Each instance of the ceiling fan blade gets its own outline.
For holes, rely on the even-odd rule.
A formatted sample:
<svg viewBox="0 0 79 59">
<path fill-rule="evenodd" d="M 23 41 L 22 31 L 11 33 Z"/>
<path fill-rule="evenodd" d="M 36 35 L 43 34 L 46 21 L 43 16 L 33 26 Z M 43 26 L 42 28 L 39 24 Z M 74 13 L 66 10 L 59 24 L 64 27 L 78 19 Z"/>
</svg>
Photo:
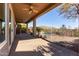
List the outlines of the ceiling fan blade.
<svg viewBox="0 0 79 59">
<path fill-rule="evenodd" d="M 34 13 L 38 13 L 38 9 L 37 11 L 33 6 L 30 7 Z"/>
<path fill-rule="evenodd" d="M 29 9 L 30 8 L 26 8 L 22 10 L 28 11 Z"/>
<path fill-rule="evenodd" d="M 35 9 L 33 11 L 34 13 L 38 13 L 39 11 Z"/>
<path fill-rule="evenodd" d="M 33 11 L 29 11 L 29 14 L 32 14 Z"/>
</svg>

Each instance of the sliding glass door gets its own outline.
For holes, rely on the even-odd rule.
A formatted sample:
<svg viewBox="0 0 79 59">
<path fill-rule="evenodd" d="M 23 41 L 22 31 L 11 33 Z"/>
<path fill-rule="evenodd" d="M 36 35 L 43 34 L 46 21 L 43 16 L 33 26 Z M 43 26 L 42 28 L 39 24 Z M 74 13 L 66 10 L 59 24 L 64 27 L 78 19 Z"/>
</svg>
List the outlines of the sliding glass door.
<svg viewBox="0 0 79 59">
<path fill-rule="evenodd" d="M 0 45 L 5 39 L 5 21 L 4 8 L 4 4 L 2 3 L 0 3 Z"/>
<path fill-rule="evenodd" d="M 11 10 L 9 8 L 9 45 L 11 45 Z"/>
</svg>

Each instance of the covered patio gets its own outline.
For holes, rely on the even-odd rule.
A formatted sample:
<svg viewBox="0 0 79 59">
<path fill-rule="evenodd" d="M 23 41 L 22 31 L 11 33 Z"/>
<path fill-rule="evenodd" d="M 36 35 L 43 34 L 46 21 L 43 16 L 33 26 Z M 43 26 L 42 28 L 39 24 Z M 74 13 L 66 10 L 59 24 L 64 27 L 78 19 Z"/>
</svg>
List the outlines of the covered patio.
<svg viewBox="0 0 79 59">
<path fill-rule="evenodd" d="M 32 20 L 33 24 L 33 36 L 36 36 L 36 22 L 37 18 L 46 13 L 52 9 L 53 9 L 59 5 L 61 4 L 51 3 L 28 3 L 24 4 L 26 3 L 22 4 L 18 4 L 14 3 L 16 4 L 11 4 L 12 6 L 15 17 L 15 22 L 17 26 L 17 23 L 23 23 L 27 25 L 27 27 L 26 31 L 28 31 L 28 25 Z"/>
<path fill-rule="evenodd" d="M 39 17 L 44 14 L 51 10 L 52 9 L 53 9 L 61 4 L 53 3 L 28 3 L 20 4 L 14 3 L 16 4 L 11 4 L 12 6 L 15 18 L 15 22 L 16 24 L 19 23 L 23 23 L 27 24 L 27 32 L 28 30 L 28 26 L 29 22 L 33 21 L 33 35 L 28 34 L 28 33 L 15 34 L 15 38 L 12 44 L 9 55 L 12 56 L 49 56 L 47 55 L 52 56 L 72 56 L 73 55 L 74 56 L 79 55 L 77 53 L 71 50 L 56 44 L 51 42 L 52 41 L 45 40 L 41 38 L 38 38 L 36 35 L 36 23 L 37 17 Z M 16 28 L 14 29 L 16 30 Z M 16 31 L 14 32 L 16 33 Z"/>
<path fill-rule="evenodd" d="M 56 35 L 59 33 L 48 35 L 46 36 L 48 37 L 43 38 L 43 37 L 38 35 L 36 30 L 38 17 L 39 17 L 45 14 L 51 10 L 52 10 L 58 6 L 62 4 L 58 3 L 13 3 L 11 4 L 8 3 L 4 4 L 0 4 L 0 19 L 1 17 L 0 22 L 0 42 L 1 40 L 0 47 L 0 55 L 5 56 L 3 55 L 16 56 L 75 56 L 79 55 L 79 37 L 73 36 L 66 36 L 59 34 L 61 35 Z M 26 28 L 25 30 L 24 28 L 25 31 L 20 30 L 20 27 L 22 26 L 18 26 L 18 22 L 19 23 L 25 24 Z M 33 22 L 31 30 L 33 31 L 28 30 L 29 28 L 29 23 L 32 22 Z M 2 27 L 4 24 L 4 28 L 2 32 Z M 50 18 L 47 20 L 51 21 Z M 48 31 L 52 32 L 51 30 Z M 19 30 L 16 29 L 18 28 Z M 46 19 L 45 20 L 46 22 Z"/>
</svg>

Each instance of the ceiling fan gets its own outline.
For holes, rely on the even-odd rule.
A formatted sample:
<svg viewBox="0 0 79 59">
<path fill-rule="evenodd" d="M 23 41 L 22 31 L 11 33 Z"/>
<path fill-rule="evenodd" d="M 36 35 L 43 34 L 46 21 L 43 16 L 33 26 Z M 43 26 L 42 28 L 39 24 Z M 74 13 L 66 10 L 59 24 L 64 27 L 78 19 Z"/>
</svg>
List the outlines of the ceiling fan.
<svg viewBox="0 0 79 59">
<path fill-rule="evenodd" d="M 40 11 L 38 10 L 34 7 L 35 6 L 30 3 L 25 5 L 29 5 L 29 8 L 24 8 L 25 11 L 29 11 L 29 14 L 36 13 L 38 13 Z"/>
</svg>

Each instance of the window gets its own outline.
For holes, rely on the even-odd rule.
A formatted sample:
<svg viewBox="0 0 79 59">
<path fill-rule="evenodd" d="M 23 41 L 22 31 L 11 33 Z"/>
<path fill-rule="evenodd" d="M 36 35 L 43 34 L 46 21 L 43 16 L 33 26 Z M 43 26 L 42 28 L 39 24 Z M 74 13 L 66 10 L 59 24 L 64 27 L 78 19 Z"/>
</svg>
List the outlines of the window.
<svg viewBox="0 0 79 59">
<path fill-rule="evenodd" d="M 2 43 L 5 39 L 5 23 L 4 10 L 4 4 L 0 3 L 0 43 Z"/>
</svg>

